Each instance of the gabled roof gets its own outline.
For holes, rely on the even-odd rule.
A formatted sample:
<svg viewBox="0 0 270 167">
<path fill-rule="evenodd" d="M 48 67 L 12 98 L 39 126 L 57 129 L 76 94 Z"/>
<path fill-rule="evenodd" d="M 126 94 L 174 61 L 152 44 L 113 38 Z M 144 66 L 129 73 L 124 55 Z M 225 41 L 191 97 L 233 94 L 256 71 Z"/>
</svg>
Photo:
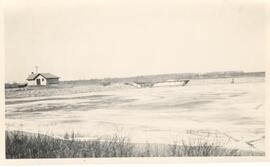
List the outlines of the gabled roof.
<svg viewBox="0 0 270 167">
<path fill-rule="evenodd" d="M 26 80 L 34 80 L 40 75 L 47 79 L 55 79 L 59 78 L 59 77 L 50 73 L 36 73 L 34 74 L 30 74 L 27 78 Z"/>
</svg>

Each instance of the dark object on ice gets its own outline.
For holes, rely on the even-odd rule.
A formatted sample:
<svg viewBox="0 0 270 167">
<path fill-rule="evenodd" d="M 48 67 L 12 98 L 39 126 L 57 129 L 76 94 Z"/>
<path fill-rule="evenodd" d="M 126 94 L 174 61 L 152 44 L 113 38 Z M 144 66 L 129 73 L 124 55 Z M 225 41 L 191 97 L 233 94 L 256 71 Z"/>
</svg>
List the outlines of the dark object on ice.
<svg viewBox="0 0 270 167">
<path fill-rule="evenodd" d="M 176 86 L 184 86 L 191 80 L 166 80 L 168 81 L 158 82 L 135 82 L 134 84 L 130 84 L 130 85 L 141 88 L 146 87 L 161 87 Z"/>
<path fill-rule="evenodd" d="M 184 86 L 191 80 L 184 80 L 184 84 L 181 86 Z"/>
</svg>

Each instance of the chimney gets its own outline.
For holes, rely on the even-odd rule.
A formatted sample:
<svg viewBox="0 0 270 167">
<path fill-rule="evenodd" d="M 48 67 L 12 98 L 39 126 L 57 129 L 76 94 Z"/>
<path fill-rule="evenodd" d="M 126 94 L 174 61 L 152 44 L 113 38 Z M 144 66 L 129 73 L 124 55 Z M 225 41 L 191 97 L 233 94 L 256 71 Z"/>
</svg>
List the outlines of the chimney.
<svg viewBox="0 0 270 167">
<path fill-rule="evenodd" d="M 38 73 L 38 68 L 40 67 L 36 66 L 35 65 L 36 73 Z"/>
</svg>

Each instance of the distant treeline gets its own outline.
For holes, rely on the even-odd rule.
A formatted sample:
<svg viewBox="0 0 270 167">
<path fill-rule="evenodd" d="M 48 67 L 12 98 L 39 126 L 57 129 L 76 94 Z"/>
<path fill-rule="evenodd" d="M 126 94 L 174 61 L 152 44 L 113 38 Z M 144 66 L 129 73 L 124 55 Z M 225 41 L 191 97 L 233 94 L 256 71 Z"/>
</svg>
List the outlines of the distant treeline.
<svg viewBox="0 0 270 167">
<path fill-rule="evenodd" d="M 5 83 L 5 89 L 14 88 L 22 88 L 27 86 L 27 83 Z"/>
<path fill-rule="evenodd" d="M 226 71 L 224 72 L 218 72 L 198 73 L 183 73 L 165 74 L 149 75 L 139 76 L 120 78 L 114 78 L 94 79 L 85 80 L 65 81 L 61 82 L 64 83 L 70 83 L 91 84 L 95 84 L 110 85 L 110 83 L 118 83 L 139 82 L 163 82 L 168 80 L 172 80 L 193 79 L 207 79 L 226 78 L 230 78 L 251 77 L 265 77 L 265 72 L 253 72 L 233 71 Z"/>
</svg>

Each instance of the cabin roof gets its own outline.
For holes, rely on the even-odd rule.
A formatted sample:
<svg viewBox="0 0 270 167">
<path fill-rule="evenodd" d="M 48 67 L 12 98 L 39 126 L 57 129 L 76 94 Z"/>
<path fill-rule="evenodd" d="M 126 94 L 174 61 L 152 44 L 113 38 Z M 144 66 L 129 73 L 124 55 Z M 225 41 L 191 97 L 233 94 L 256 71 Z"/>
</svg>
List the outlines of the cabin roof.
<svg viewBox="0 0 270 167">
<path fill-rule="evenodd" d="M 36 73 L 34 74 L 30 74 L 27 78 L 26 80 L 34 80 L 40 75 L 47 79 L 58 79 L 59 77 L 53 74 L 49 73 Z"/>
</svg>

